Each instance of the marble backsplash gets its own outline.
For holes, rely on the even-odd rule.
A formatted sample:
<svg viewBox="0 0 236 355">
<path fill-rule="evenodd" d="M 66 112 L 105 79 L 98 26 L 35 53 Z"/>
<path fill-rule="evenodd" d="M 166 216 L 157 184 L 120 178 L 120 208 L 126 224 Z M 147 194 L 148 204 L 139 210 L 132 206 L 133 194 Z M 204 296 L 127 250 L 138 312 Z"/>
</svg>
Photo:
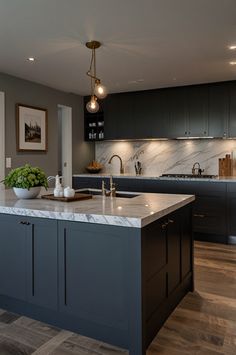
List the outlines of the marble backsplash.
<svg viewBox="0 0 236 355">
<path fill-rule="evenodd" d="M 150 176 L 158 176 L 165 173 L 191 173 L 193 164 L 198 161 L 205 174 L 211 174 L 218 175 L 218 159 L 235 150 L 236 150 L 236 140 L 210 139 L 197 139 L 193 140 L 170 140 L 148 141 L 137 141 L 97 142 L 95 148 L 95 159 L 104 165 L 103 173 L 119 174 L 120 163 L 118 158 L 114 158 L 111 164 L 107 164 L 110 158 L 113 154 L 118 154 L 122 158 L 124 165 L 125 173 L 135 175 L 135 169 L 134 167 L 135 161 L 139 160 L 142 165 L 142 174 Z"/>
</svg>

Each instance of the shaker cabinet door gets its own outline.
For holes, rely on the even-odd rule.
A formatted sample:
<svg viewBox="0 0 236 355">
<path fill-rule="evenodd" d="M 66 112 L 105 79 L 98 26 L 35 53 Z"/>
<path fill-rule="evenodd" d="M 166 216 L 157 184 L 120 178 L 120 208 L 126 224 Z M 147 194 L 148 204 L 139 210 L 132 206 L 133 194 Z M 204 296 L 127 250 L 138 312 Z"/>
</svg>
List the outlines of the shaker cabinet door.
<svg viewBox="0 0 236 355">
<path fill-rule="evenodd" d="M 27 264 L 28 274 L 27 290 L 28 300 L 32 303 L 52 309 L 57 309 L 57 231 L 57 221 L 37 218 L 28 218 L 28 223 L 30 223 L 27 227 L 27 248 L 28 266 Z"/>
<path fill-rule="evenodd" d="M 110 95 L 105 99 L 103 104 L 104 116 L 105 134 L 104 138 L 107 140 L 112 139 L 129 139 L 135 137 L 134 133 L 135 125 L 133 119 L 133 93 L 126 93 L 124 94 L 116 94 Z"/>
<path fill-rule="evenodd" d="M 26 227 L 27 227 L 24 223 L 24 216 L 17 216 L 2 214 L 0 214 L 0 223 L 1 227 L 0 238 L 0 295 L 8 296 L 20 300 L 26 300 Z"/>
<path fill-rule="evenodd" d="M 169 119 L 169 123 L 168 138 L 172 138 L 183 137 L 188 136 L 187 113 L 187 93 L 185 88 L 171 88 L 173 89 L 168 89 L 168 103 Z"/>
<path fill-rule="evenodd" d="M 229 122 L 229 137 L 234 138 L 236 137 L 236 82 L 233 82 L 229 84 L 230 98 L 230 105 Z"/>
<path fill-rule="evenodd" d="M 191 137 L 201 137 L 208 136 L 208 129 L 207 125 L 208 117 L 208 86 L 194 86 L 187 89 L 188 115 L 188 135 Z"/>
<path fill-rule="evenodd" d="M 208 135 L 212 137 L 226 137 L 227 133 L 227 128 L 229 116 L 229 94 L 228 85 L 224 84 L 213 84 L 209 86 L 209 105 L 208 128 Z"/>
<path fill-rule="evenodd" d="M 59 303 L 60 311 L 67 314 L 79 317 L 82 323 L 84 322 L 88 324 L 95 321 L 100 324 L 110 327 L 114 326 L 125 327 L 126 311 L 127 313 L 125 296 L 126 284 L 126 275 L 127 271 L 124 263 L 127 238 L 121 238 L 117 232 L 113 232 L 112 226 L 95 225 L 77 222 L 59 222 Z"/>
</svg>

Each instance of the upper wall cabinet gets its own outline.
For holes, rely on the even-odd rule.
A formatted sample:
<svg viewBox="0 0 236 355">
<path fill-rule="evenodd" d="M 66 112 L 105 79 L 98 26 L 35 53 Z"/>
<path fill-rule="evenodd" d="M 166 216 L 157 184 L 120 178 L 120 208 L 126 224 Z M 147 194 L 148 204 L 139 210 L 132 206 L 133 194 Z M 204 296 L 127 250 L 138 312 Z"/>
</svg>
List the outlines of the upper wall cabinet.
<svg viewBox="0 0 236 355">
<path fill-rule="evenodd" d="M 105 139 L 130 139 L 135 138 L 134 129 L 135 129 L 134 116 L 133 112 L 134 110 L 134 98 L 133 100 L 134 93 L 127 93 L 123 94 L 122 93 L 118 94 L 111 94 L 105 99 L 103 101 L 105 135 Z"/>
<path fill-rule="evenodd" d="M 186 102 L 188 110 L 188 125 L 187 129 L 188 133 L 188 136 L 193 137 L 203 137 L 208 135 L 207 118 L 208 120 L 208 87 L 204 85 L 203 86 L 199 85 L 200 86 L 192 86 L 187 88 L 187 102 Z"/>
<path fill-rule="evenodd" d="M 234 82 L 227 82 L 197 85 L 133 92 L 114 94 L 110 94 L 106 99 L 102 101 L 104 122 L 104 139 L 108 140 L 123 139 L 171 138 L 208 137 L 208 136 L 221 138 L 236 137 L 236 81 Z"/>
<path fill-rule="evenodd" d="M 229 105 L 230 109 L 229 114 L 229 118 L 228 133 L 229 137 L 235 138 L 236 136 L 236 81 L 233 82 L 229 84 Z"/>
<path fill-rule="evenodd" d="M 229 85 L 222 83 L 214 84 L 209 85 L 209 99 L 208 128 L 208 136 L 215 137 L 226 137 L 227 135 L 228 124 L 229 116 Z"/>
<path fill-rule="evenodd" d="M 165 107 L 166 112 L 168 112 L 169 116 L 169 121 L 166 122 L 169 124 L 168 133 L 166 137 L 171 138 L 184 137 L 188 135 L 188 122 L 187 99 L 187 91 L 185 87 L 178 88 L 172 88 L 166 90 L 167 98 L 167 103 Z"/>
<path fill-rule="evenodd" d="M 134 138 L 157 138 L 168 137 L 169 131 L 169 113 L 167 109 L 167 94 L 166 90 L 152 90 L 148 91 L 142 91 L 133 93 L 133 120 Z"/>
</svg>

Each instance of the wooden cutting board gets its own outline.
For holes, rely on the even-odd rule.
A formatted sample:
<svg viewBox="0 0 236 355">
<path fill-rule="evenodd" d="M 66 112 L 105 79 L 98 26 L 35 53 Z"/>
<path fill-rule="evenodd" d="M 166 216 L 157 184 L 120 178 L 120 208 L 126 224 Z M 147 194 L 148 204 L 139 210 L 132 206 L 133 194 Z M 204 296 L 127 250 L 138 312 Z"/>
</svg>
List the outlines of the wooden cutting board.
<svg viewBox="0 0 236 355">
<path fill-rule="evenodd" d="M 91 199 L 92 197 L 92 195 L 80 193 L 74 193 L 76 194 L 72 197 L 56 197 L 52 194 L 44 195 L 41 196 L 42 199 L 46 199 L 51 200 L 65 202 L 70 202 L 84 200 Z"/>
</svg>

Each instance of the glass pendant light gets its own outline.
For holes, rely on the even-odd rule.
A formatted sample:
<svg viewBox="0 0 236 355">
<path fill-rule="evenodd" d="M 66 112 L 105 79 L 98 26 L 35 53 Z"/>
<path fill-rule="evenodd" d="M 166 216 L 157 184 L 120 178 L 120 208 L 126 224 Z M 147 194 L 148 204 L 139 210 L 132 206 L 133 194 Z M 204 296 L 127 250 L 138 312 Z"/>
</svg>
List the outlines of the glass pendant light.
<svg viewBox="0 0 236 355">
<path fill-rule="evenodd" d="M 104 99 L 107 95 L 107 88 L 99 82 L 101 81 L 96 79 L 95 84 L 94 92 L 97 97 L 97 98 L 102 99 Z"/>
<path fill-rule="evenodd" d="M 88 112 L 93 113 L 94 113 L 98 112 L 99 108 L 99 105 L 95 96 L 91 96 L 91 97 L 90 101 L 86 104 L 86 108 Z"/>
<path fill-rule="evenodd" d="M 107 90 L 105 86 L 101 84 L 101 80 L 96 76 L 96 55 L 95 50 L 101 46 L 101 43 L 97 41 L 91 41 L 86 43 L 86 47 L 92 50 L 92 54 L 91 58 L 90 67 L 87 73 L 86 73 L 91 79 L 91 98 L 89 102 L 87 103 L 86 108 L 88 112 L 92 113 L 96 113 L 99 109 L 99 105 L 97 101 L 97 98 L 102 99 L 106 97 L 107 95 Z"/>
</svg>

